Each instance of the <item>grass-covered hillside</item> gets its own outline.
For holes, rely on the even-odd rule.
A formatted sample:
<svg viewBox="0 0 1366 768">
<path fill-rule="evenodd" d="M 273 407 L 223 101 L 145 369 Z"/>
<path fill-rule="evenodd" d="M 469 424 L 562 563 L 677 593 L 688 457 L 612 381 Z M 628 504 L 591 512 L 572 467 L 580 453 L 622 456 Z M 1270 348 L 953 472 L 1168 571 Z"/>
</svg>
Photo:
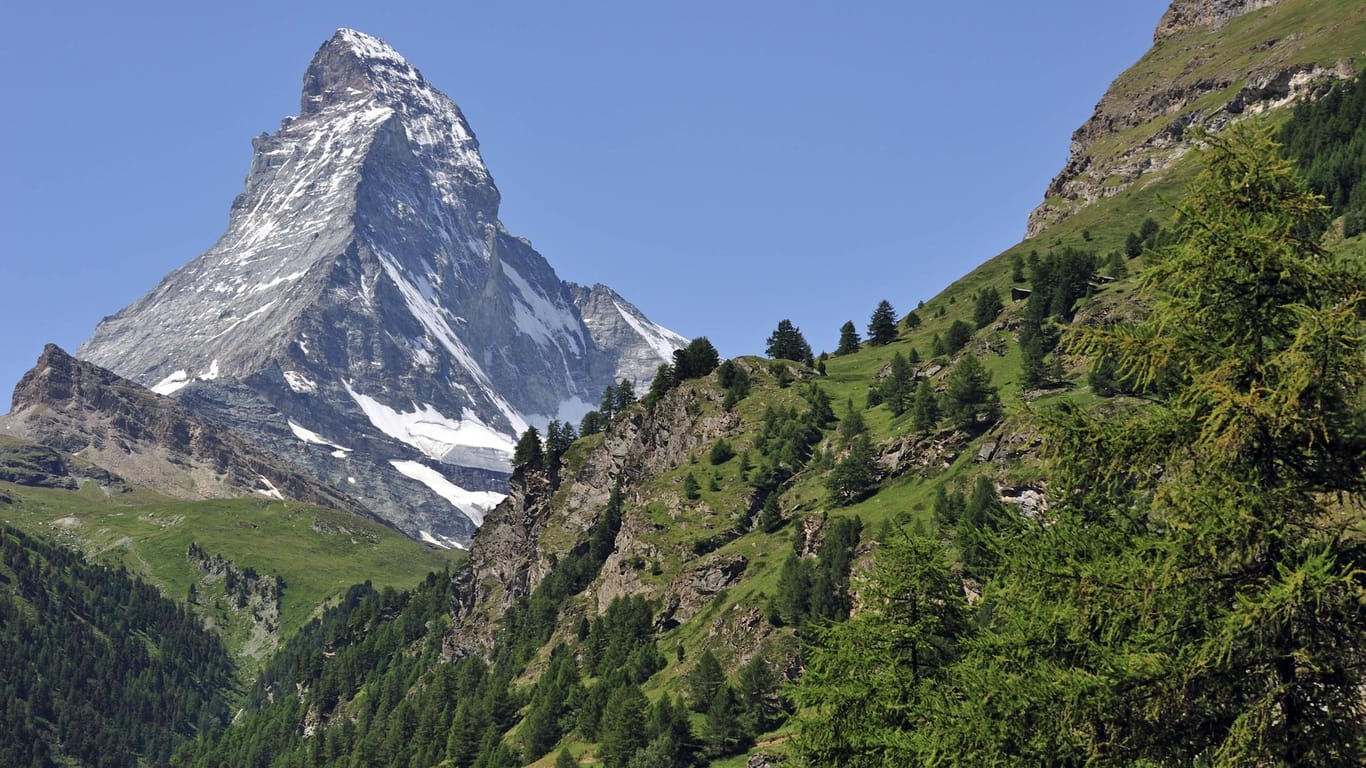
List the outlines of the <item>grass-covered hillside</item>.
<svg viewBox="0 0 1366 768">
<path fill-rule="evenodd" d="M 277 644 L 356 583 L 369 581 L 378 587 L 410 588 L 432 571 L 446 568 L 464 555 L 433 550 L 377 523 L 322 507 L 270 499 L 176 500 L 145 491 L 109 492 L 90 482 L 78 489 L 46 488 L 0 482 L 0 523 L 79 549 L 96 562 L 124 567 L 175 600 L 188 601 L 239 657 L 244 675 L 250 676 Z"/>
</svg>

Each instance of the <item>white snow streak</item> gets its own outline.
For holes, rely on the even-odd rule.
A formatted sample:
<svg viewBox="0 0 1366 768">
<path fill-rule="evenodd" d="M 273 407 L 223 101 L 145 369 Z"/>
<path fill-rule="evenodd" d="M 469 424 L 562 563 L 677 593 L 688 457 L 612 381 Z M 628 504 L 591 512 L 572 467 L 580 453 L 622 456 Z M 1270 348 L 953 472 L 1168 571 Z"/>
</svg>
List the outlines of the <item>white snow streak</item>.
<svg viewBox="0 0 1366 768">
<path fill-rule="evenodd" d="M 613 305 L 621 316 L 631 327 L 656 353 L 665 362 L 672 362 L 674 349 L 688 345 L 688 340 L 677 334 L 652 323 L 646 324 L 625 309 L 617 302 L 613 300 Z"/>
<path fill-rule="evenodd" d="M 297 438 L 307 443 L 328 447 L 335 449 L 333 455 L 340 458 L 345 457 L 346 452 L 352 451 L 351 449 L 341 446 L 324 438 L 318 434 L 289 420 L 288 425 L 291 430 Z M 342 455 L 337 456 L 338 452 Z"/>
<path fill-rule="evenodd" d="M 510 468 L 510 462 L 514 447 L 514 439 L 489 427 L 468 410 L 463 410 L 461 419 L 449 418 L 428 404 L 415 405 L 412 412 L 397 411 L 372 398 L 354 391 L 347 382 L 346 389 L 374 426 L 382 432 L 417 449 L 430 458 L 440 461 L 463 448 L 473 449 L 490 454 L 498 460 L 499 467 L 505 471 Z"/>
<path fill-rule="evenodd" d="M 415 461 L 390 460 L 390 464 L 401 473 L 421 483 L 446 500 L 476 525 L 482 525 L 485 513 L 503 499 L 505 495 L 487 491 L 468 491 L 456 485 L 435 469 Z"/>
<path fill-rule="evenodd" d="M 168 396 L 172 394 L 190 383 L 190 379 L 188 373 L 185 369 L 180 369 L 172 373 L 150 388 L 155 393 Z"/>
<path fill-rule="evenodd" d="M 262 475 L 258 475 L 259 480 L 266 488 L 255 488 L 255 492 L 268 497 L 283 501 L 285 499 L 283 495 L 273 484 L 269 479 Z"/>
<path fill-rule="evenodd" d="M 553 302 L 542 293 L 538 291 L 511 266 L 503 261 L 502 270 L 512 283 L 521 301 L 513 306 L 515 323 L 522 333 L 535 339 L 543 345 L 558 344 L 556 337 L 573 339 L 576 355 L 582 355 L 585 348 L 578 320 L 568 309 Z"/>
<path fill-rule="evenodd" d="M 439 548 L 446 549 L 452 549 L 452 548 L 464 550 L 468 549 L 467 547 L 456 540 L 441 535 L 439 539 L 429 531 L 425 530 L 419 530 L 421 540 Z"/>
<path fill-rule="evenodd" d="M 316 383 L 309 379 L 301 373 L 296 371 L 289 370 L 283 371 L 283 375 L 289 388 L 296 393 L 303 394 L 313 394 L 317 392 L 317 387 Z M 302 348 L 302 342 L 298 342 Z"/>
</svg>

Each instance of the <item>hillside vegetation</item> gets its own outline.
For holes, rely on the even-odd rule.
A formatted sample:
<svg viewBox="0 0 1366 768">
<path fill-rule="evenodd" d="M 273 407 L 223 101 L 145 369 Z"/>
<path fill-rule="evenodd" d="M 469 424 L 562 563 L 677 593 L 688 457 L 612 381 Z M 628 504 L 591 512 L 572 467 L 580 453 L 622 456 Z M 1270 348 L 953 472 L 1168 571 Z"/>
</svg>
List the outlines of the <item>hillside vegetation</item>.
<svg viewBox="0 0 1366 768">
<path fill-rule="evenodd" d="M 0 508 L 0 522 L 74 547 L 98 562 L 121 566 L 175 600 L 187 601 L 239 658 L 243 675 L 248 679 L 281 641 L 358 581 L 406 589 L 418 583 L 428 573 L 463 558 L 463 554 L 433 550 L 375 522 L 321 507 L 269 499 L 174 500 L 146 491 L 110 494 L 90 483 L 78 490 L 36 487 L 0 482 L 0 492 L 9 502 Z"/>
<path fill-rule="evenodd" d="M 913 311 L 885 302 L 845 326 L 837 353 L 815 355 L 797 328 L 782 320 L 768 339 L 768 357 L 720 361 L 704 338 L 679 351 L 640 398 L 627 385 L 605 391 L 602 408 L 575 426 L 557 423 L 518 442 L 510 497 L 487 517 L 464 564 L 388 538 L 389 530 L 302 505 L 247 500 L 188 504 L 141 495 L 0 485 L 0 520 L 66 540 L 188 599 L 243 655 L 237 668 L 253 676 L 231 725 L 211 717 L 181 734 L 171 766 L 359 766 L 687 768 L 691 766 L 1360 765 L 1366 758 L 1363 485 L 1366 469 L 1366 295 L 1358 184 L 1366 160 L 1366 101 L 1356 83 L 1290 114 L 1272 112 L 1217 134 L 1189 133 L 1200 149 L 995 257 Z M 1187 59 L 1193 68 L 1254 61 L 1255 41 L 1293 14 L 1326 25 L 1321 7 L 1289 0 L 1226 25 L 1228 48 Z M 1326 58 L 1363 28 L 1359 22 L 1330 42 L 1276 33 L 1276 52 L 1292 44 Z M 1176 62 L 1180 35 L 1157 45 L 1148 62 Z M 256 639 L 278 605 L 277 652 Z M 1352 20 L 1360 9 L 1325 2 Z"/>
<path fill-rule="evenodd" d="M 547 454 L 526 448 L 513 492 L 537 532 L 519 579 L 482 594 L 510 601 L 490 623 L 489 655 L 461 655 L 461 631 L 438 606 L 469 602 L 439 577 L 411 596 L 359 593 L 305 632 L 258 683 L 251 720 L 180 755 L 178 765 L 237 765 L 268 753 L 274 765 L 729 765 L 728 756 L 767 751 L 810 765 L 989 765 L 1007 755 L 1023 764 L 1301 764 L 1352 765 L 1362 757 L 1361 715 L 1352 701 L 1359 680 L 1360 524 L 1353 498 L 1362 475 L 1359 391 L 1363 362 L 1359 271 L 1318 247 L 1319 211 L 1261 133 L 1240 130 L 1199 154 L 1201 173 L 1168 226 L 1133 224 L 1140 255 L 1122 255 L 1131 277 L 1096 282 L 1104 258 L 1076 247 L 1024 260 L 1033 293 L 1008 307 L 988 297 L 995 280 L 1013 281 L 1008 257 L 915 312 L 891 341 L 815 362 L 735 360 L 681 379 L 664 370 L 653 402 L 615 406 L 604 431 Z M 604 464 L 618 467 L 604 504 L 576 523 L 573 498 Z M 1142 301 L 1143 314 L 1087 314 L 1119 291 Z M 1047 502 L 1003 504 L 1002 488 L 1045 489 Z M 714 579 L 688 605 L 689 573 Z M 919 392 L 931 393 L 937 417 L 918 412 Z M 629 433 L 634 452 L 613 454 L 612 443 Z M 665 429 L 683 441 L 642 447 Z M 1026 352 L 1027 329 L 1048 339 Z M 910 387 L 893 382 L 899 368 L 910 370 Z M 805 667 L 788 692 L 779 680 Z M 303 690 L 280 701 L 265 692 Z"/>
</svg>

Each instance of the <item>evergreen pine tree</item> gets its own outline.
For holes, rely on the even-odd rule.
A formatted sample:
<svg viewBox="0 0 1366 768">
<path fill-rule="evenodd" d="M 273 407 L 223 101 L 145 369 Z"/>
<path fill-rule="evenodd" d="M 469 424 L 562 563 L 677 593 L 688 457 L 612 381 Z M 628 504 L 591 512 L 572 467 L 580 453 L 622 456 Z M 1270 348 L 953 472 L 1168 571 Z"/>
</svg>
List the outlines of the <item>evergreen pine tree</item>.
<svg viewBox="0 0 1366 768">
<path fill-rule="evenodd" d="M 888 344 L 896 339 L 897 331 L 895 312 L 891 304 L 886 300 L 881 300 L 871 315 L 868 327 L 868 341 L 870 345 L 879 346 Z"/>
<path fill-rule="evenodd" d="M 853 321 L 846 321 L 840 329 L 840 334 L 838 346 L 835 353 L 837 355 L 844 355 L 856 352 L 860 349 L 860 338 Z"/>
<path fill-rule="evenodd" d="M 991 382 L 989 373 L 975 355 L 967 354 L 957 363 L 946 378 L 943 407 L 945 415 L 952 419 L 956 428 L 974 431 L 983 419 L 989 420 L 994 417 L 998 409 L 995 389 Z"/>
<path fill-rule="evenodd" d="M 927 716 L 940 708 L 936 686 L 946 677 L 970 624 L 959 578 L 950 569 L 941 543 L 928 537 L 893 533 L 875 556 L 873 577 L 861 592 L 862 610 L 849 621 L 811 630 L 811 642 L 804 650 L 806 671 L 792 690 L 792 697 L 802 711 L 794 750 L 803 765 L 835 767 L 925 765 L 927 755 L 918 750 L 914 733 Z M 953 762 L 955 755 L 943 754 L 942 762 Z"/>
<path fill-rule="evenodd" d="M 647 408 L 652 408 L 671 390 L 676 387 L 678 382 L 673 366 L 668 364 L 661 364 L 657 369 L 644 402 Z"/>
<path fill-rule="evenodd" d="M 623 411 L 637 400 L 633 385 L 628 379 L 623 378 L 618 383 L 613 393 L 613 413 L 619 413 Z"/>
<path fill-rule="evenodd" d="M 600 411 L 592 410 L 585 414 L 581 420 L 579 430 L 581 436 L 586 437 L 600 433 L 605 430 L 607 423 L 607 419 Z"/>
<path fill-rule="evenodd" d="M 636 685 L 627 683 L 613 689 L 604 706 L 599 741 L 599 752 L 604 768 L 625 768 L 636 751 L 646 745 L 646 716 L 648 708 L 648 700 Z"/>
<path fill-rule="evenodd" d="M 857 436 L 866 432 L 866 426 L 861 412 L 855 409 L 852 398 L 846 401 L 845 415 L 841 418 L 838 432 L 841 438 L 847 442 Z"/>
<path fill-rule="evenodd" d="M 719 353 L 705 336 L 693 340 L 683 349 L 675 350 L 673 355 L 675 376 L 678 381 L 700 378 L 709 374 L 720 365 Z"/>
<path fill-rule="evenodd" d="M 872 492 L 876 486 L 877 476 L 874 451 L 871 442 L 866 433 L 862 433 L 853 438 L 847 454 L 838 461 L 827 477 L 826 486 L 830 494 L 832 503 L 842 506 L 854 503 L 864 498 Z"/>
<path fill-rule="evenodd" d="M 894 416 L 900 416 L 906 410 L 914 384 L 914 371 L 911 367 L 909 361 L 898 351 L 893 356 L 889 366 L 888 375 L 883 379 L 880 389 L 881 400 L 888 408 Z"/>
<path fill-rule="evenodd" d="M 808 365 L 813 363 L 812 351 L 810 346 L 802 335 L 799 329 L 794 326 L 790 320 L 785 319 L 780 321 L 776 329 L 769 337 L 766 346 L 766 353 L 770 358 L 791 360 Z"/>
<path fill-rule="evenodd" d="M 541 439 L 538 430 L 533 426 L 529 426 L 520 438 L 515 447 L 512 463 L 515 471 L 523 469 L 540 469 L 543 465 L 543 449 Z"/>
<path fill-rule="evenodd" d="M 710 702 L 706 714 L 702 734 L 709 756 L 718 757 L 736 753 L 745 746 L 746 740 L 738 715 L 738 706 L 734 692 L 728 684 L 722 684 Z"/>
<path fill-rule="evenodd" d="M 933 388 L 928 379 L 921 379 L 916 386 L 910 407 L 912 428 L 917 434 L 926 435 L 932 431 L 939 420 L 938 400 Z"/>
<path fill-rule="evenodd" d="M 710 649 L 705 649 L 692 670 L 688 675 L 687 682 L 690 708 L 697 712 L 705 712 L 721 686 L 725 684 L 725 675 L 717 659 Z"/>
<path fill-rule="evenodd" d="M 950 326 L 945 335 L 944 344 L 949 354 L 955 353 L 967 345 L 973 334 L 973 329 L 971 325 L 962 320 L 955 320 Z"/>
<path fill-rule="evenodd" d="M 682 487 L 685 498 L 689 500 L 696 500 L 700 498 L 700 486 L 694 475 L 690 472 L 683 478 Z"/>
<path fill-rule="evenodd" d="M 617 387 L 613 385 L 606 386 L 600 398 L 599 412 L 606 418 L 609 419 L 617 413 L 618 394 Z"/>
<path fill-rule="evenodd" d="M 932 337 L 931 346 L 931 356 L 938 358 L 949 354 L 949 349 L 940 334 L 936 332 Z"/>
<path fill-rule="evenodd" d="M 768 494 L 761 508 L 758 523 L 761 529 L 767 533 L 773 533 L 782 527 L 786 521 L 779 508 L 778 499 L 779 495 L 776 491 Z"/>
<path fill-rule="evenodd" d="M 1002 300 L 994 288 L 987 287 L 982 289 L 975 295 L 974 320 L 977 328 L 982 328 L 992 323 L 1004 307 Z"/>
</svg>

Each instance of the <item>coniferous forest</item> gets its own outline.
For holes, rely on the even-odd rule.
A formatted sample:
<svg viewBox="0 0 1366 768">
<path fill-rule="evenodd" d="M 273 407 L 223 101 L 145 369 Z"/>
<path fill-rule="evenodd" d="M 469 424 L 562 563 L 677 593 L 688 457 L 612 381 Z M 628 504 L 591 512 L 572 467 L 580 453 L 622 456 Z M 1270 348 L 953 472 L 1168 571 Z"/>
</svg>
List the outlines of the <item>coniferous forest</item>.
<svg viewBox="0 0 1366 768">
<path fill-rule="evenodd" d="M 87 563 L 77 552 L 0 526 L 0 701 L 0 764 L 18 767 L 58 765 L 68 758 L 89 766 L 131 766 L 141 758 L 152 764 L 166 764 L 177 743 L 225 725 L 233 664 L 218 636 L 204 631 L 199 617 L 124 571 Z"/>
</svg>

